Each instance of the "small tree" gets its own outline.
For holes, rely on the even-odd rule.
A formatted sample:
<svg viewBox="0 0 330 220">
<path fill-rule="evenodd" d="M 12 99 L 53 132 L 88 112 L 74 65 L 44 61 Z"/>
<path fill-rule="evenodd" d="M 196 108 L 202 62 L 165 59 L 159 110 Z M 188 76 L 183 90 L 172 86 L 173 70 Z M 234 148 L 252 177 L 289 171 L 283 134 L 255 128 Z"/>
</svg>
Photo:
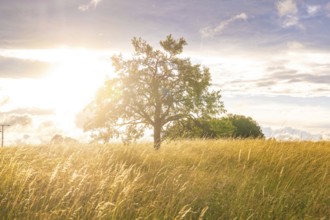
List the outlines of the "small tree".
<svg viewBox="0 0 330 220">
<path fill-rule="evenodd" d="M 234 138 L 263 138 L 264 136 L 260 127 L 257 122 L 250 117 L 248 117 L 241 115 L 234 115 L 230 114 L 229 116 L 228 114 L 228 120 L 232 123 L 235 128 L 233 135 Z"/>
<path fill-rule="evenodd" d="M 106 81 L 104 85 L 99 91 L 96 98 L 87 108 L 92 111 L 94 116 L 85 126 L 85 130 L 91 130 L 96 138 L 103 137 L 101 138 L 107 141 L 112 138 L 121 136 L 123 140 L 128 142 L 142 136 L 146 128 L 153 128 L 154 145 L 155 149 L 159 149 L 161 142 L 161 137 L 165 127 L 167 125 L 181 119 L 194 117 L 213 116 L 225 111 L 221 99 L 220 91 L 208 91 L 211 84 L 211 76 L 208 68 L 192 64 L 189 58 L 182 58 L 178 56 L 182 51 L 187 42 L 182 38 L 174 40 L 170 34 L 165 40 L 160 42 L 162 50 L 157 50 L 153 48 L 145 41 L 140 38 L 133 38 L 132 42 L 135 52 L 130 59 L 125 59 L 120 55 L 112 58 L 117 77 Z"/>
</svg>

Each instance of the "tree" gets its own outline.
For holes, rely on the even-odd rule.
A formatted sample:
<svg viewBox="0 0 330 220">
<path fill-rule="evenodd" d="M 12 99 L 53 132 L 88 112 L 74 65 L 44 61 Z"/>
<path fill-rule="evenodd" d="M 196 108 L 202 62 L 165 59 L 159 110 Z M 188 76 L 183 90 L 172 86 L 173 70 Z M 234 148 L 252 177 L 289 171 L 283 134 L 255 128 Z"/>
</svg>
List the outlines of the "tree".
<svg viewBox="0 0 330 220">
<path fill-rule="evenodd" d="M 178 120 L 171 125 L 165 132 L 164 136 L 169 139 L 186 138 L 204 138 L 211 139 L 218 138 L 231 137 L 235 129 L 231 122 L 228 118 L 205 118 L 193 119 L 189 118 L 189 119 Z"/>
<path fill-rule="evenodd" d="M 106 80 L 105 84 L 99 91 L 94 101 L 89 104 L 86 109 L 92 112 L 94 116 L 85 126 L 85 130 L 89 130 L 93 132 L 95 138 L 101 138 L 107 142 L 112 138 L 121 136 L 124 141 L 128 142 L 143 136 L 145 128 L 153 128 L 154 145 L 155 149 L 159 149 L 162 138 L 162 134 L 166 126 L 178 120 L 187 118 L 207 116 L 214 116 L 224 111 L 224 106 L 220 99 L 221 98 L 220 91 L 209 91 L 211 80 L 209 69 L 198 64 L 192 64 L 189 58 L 183 58 L 179 56 L 187 42 L 182 38 L 175 40 L 170 34 L 164 41 L 160 41 L 162 50 L 155 49 L 146 42 L 140 38 L 133 38 L 132 42 L 135 51 L 131 58 L 125 59 L 121 55 L 112 57 L 113 63 L 117 77 Z"/>
<path fill-rule="evenodd" d="M 72 144 L 77 144 L 79 143 L 78 140 L 75 139 L 70 137 L 67 137 L 57 134 L 55 135 L 54 135 L 50 141 L 50 144 L 54 145 L 67 144 L 74 145 Z"/>
<path fill-rule="evenodd" d="M 190 119 L 192 118 L 179 120 L 175 122 L 167 129 L 165 133 L 165 137 L 170 139 L 183 138 L 221 138 L 225 137 L 240 138 L 263 138 L 264 136 L 258 124 L 251 117 L 247 117 L 242 115 L 234 115 L 230 114 L 226 117 L 218 118 L 212 118 L 208 117 L 204 118 Z"/>
<path fill-rule="evenodd" d="M 235 115 L 232 114 L 228 115 L 228 120 L 231 121 L 231 122 L 235 128 L 233 135 L 234 138 L 263 138 L 264 136 L 260 127 L 257 122 L 250 117 L 248 117 L 241 115 Z"/>
</svg>

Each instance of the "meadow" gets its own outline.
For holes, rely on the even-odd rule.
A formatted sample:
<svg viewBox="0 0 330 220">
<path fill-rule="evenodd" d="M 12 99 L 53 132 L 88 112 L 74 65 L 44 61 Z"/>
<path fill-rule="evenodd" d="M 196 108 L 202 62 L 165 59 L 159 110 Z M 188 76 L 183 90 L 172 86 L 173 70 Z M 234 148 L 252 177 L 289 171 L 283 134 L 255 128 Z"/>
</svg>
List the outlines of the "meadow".
<svg viewBox="0 0 330 220">
<path fill-rule="evenodd" d="M 260 140 L 183 140 L 163 143 L 161 150 L 155 151 L 151 143 L 142 143 L 125 146 L 120 144 L 98 145 L 44 146 L 7 147 L 0 149 L 0 219 L 330 219 L 330 142 L 283 142 Z"/>
</svg>

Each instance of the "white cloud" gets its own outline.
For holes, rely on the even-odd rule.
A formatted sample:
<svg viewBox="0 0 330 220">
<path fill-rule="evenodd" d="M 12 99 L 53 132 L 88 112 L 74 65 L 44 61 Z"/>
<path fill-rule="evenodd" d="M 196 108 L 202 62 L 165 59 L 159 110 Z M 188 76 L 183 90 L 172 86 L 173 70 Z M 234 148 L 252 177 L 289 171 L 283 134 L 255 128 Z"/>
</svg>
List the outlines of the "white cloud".
<svg viewBox="0 0 330 220">
<path fill-rule="evenodd" d="M 299 22 L 298 9 L 297 4 L 295 0 L 279 0 L 281 1 L 277 1 L 276 5 L 278 14 L 281 19 L 281 24 L 283 28 L 295 27 L 299 29 L 303 30 L 306 28 Z"/>
<path fill-rule="evenodd" d="M 330 133 L 322 133 L 321 138 L 321 140 L 325 140 L 329 141 L 330 139 Z"/>
<path fill-rule="evenodd" d="M 83 11 L 83 12 L 89 10 L 89 8 L 93 7 L 96 8 L 96 6 L 103 0 L 92 0 L 87 4 L 79 5 L 78 10 Z"/>
<path fill-rule="evenodd" d="M 328 3 L 325 8 L 327 16 L 328 17 L 330 17 L 330 3 Z"/>
<path fill-rule="evenodd" d="M 327 138 L 325 135 L 321 134 L 313 134 L 306 131 L 297 129 L 290 127 L 286 127 L 278 129 L 267 128 L 263 128 L 263 131 L 266 137 L 269 138 L 274 138 L 278 140 L 290 141 L 303 140 L 312 140 L 316 141 L 321 139 L 325 139 Z"/>
<path fill-rule="evenodd" d="M 284 16 L 297 14 L 298 11 L 296 2 L 294 1 L 296 0 L 280 0 L 282 1 L 278 1 L 277 4 L 276 4 L 279 16 L 283 17 Z"/>
<path fill-rule="evenodd" d="M 283 21 L 282 22 L 282 27 L 286 28 L 293 27 L 297 27 L 299 29 L 304 30 L 305 28 L 301 23 L 300 25 L 299 18 L 297 16 L 293 15 L 287 15 Z"/>
<path fill-rule="evenodd" d="M 7 102 L 8 104 L 10 100 L 8 96 L 6 96 L 1 98 L 0 99 L 0 107 L 1 107 L 7 104 Z"/>
<path fill-rule="evenodd" d="M 287 43 L 287 46 L 289 50 L 291 50 L 304 49 L 304 45 L 302 43 L 295 41 L 291 41 Z"/>
<path fill-rule="evenodd" d="M 307 12 L 310 16 L 314 16 L 316 14 L 321 10 L 321 6 L 319 5 L 307 5 Z"/>
<path fill-rule="evenodd" d="M 200 30 L 200 32 L 203 38 L 212 37 L 216 34 L 219 33 L 220 33 L 230 24 L 236 21 L 244 21 L 248 19 L 248 18 L 247 14 L 243 13 L 239 14 L 230 18 L 230 19 L 223 21 L 217 26 L 215 27 L 206 27 Z"/>
</svg>

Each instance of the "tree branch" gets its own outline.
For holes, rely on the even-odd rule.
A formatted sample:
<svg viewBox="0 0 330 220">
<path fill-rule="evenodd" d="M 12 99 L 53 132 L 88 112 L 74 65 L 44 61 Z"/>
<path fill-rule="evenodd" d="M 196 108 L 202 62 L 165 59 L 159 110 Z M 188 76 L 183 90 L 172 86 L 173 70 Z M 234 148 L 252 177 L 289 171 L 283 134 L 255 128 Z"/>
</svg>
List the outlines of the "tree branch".
<svg viewBox="0 0 330 220">
<path fill-rule="evenodd" d="M 179 115 L 175 115 L 171 116 L 164 120 L 163 125 L 164 125 L 169 122 L 177 120 L 188 117 L 190 115 L 184 114 L 177 114 Z"/>
<path fill-rule="evenodd" d="M 143 118 L 151 125 L 154 125 L 154 121 L 152 121 L 152 120 L 148 114 L 146 113 L 141 105 L 137 103 L 136 105 L 138 109 L 135 109 L 136 113 L 137 113 Z"/>
</svg>

